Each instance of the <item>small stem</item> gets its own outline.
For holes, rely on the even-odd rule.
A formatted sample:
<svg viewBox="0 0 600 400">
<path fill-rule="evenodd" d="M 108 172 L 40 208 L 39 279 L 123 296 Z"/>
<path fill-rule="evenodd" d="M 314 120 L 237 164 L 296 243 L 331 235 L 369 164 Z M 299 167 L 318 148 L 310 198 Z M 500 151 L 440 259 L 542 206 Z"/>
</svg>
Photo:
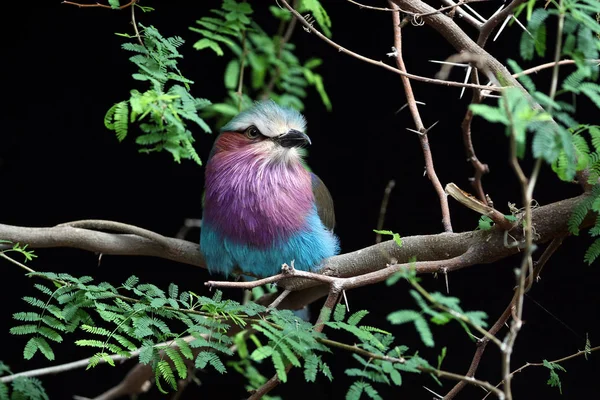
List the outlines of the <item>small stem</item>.
<svg viewBox="0 0 600 400">
<path fill-rule="evenodd" d="M 410 81 L 406 75 L 401 75 L 401 80 L 404 88 L 408 106 L 416 128 L 420 132 L 419 139 L 425 160 L 426 172 L 438 196 L 440 204 L 443 224 L 445 232 L 453 232 L 452 227 L 447 196 L 443 189 L 435 170 L 430 146 L 426 129 L 422 121 L 416 102 Z M 399 13 L 400 9 L 392 0 L 388 1 L 391 8 L 399 11 L 392 14 L 394 34 L 394 44 L 396 51 L 396 63 L 399 70 L 406 73 L 407 71 L 402 54 L 402 39 L 400 23 L 401 23 Z"/>
<path fill-rule="evenodd" d="M 586 354 L 600 350 L 600 346 L 596 346 L 588 350 L 581 350 L 573 354 L 554 360 L 548 362 L 552 363 L 560 363 Z M 515 370 L 510 373 L 511 377 L 518 373 L 529 367 L 536 366 L 544 366 L 543 362 L 538 363 L 527 363 Z M 503 381 L 499 382 L 495 387 L 497 388 L 504 383 L 504 379 Z M 482 398 L 482 400 L 487 398 L 489 394 Z"/>
<path fill-rule="evenodd" d="M 417 75 L 406 73 L 383 62 L 366 57 L 345 48 L 328 38 L 320 32 L 312 25 L 309 23 L 293 8 L 289 4 L 286 0 L 279 0 L 281 4 L 290 11 L 299 22 L 305 26 L 308 30 L 326 43 L 333 47 L 340 52 L 344 53 L 360 60 L 383 68 L 414 80 L 451 87 L 461 87 L 476 88 L 493 91 L 503 91 L 505 87 L 487 86 L 481 85 L 467 84 L 460 82 L 448 81 L 440 79 L 429 78 Z"/>
<path fill-rule="evenodd" d="M 134 31 L 135 31 L 136 37 L 138 41 L 141 46 L 145 47 L 138 29 L 136 20 L 135 15 L 135 4 L 132 4 L 137 2 L 137 0 L 133 2 L 132 1 L 131 14 L 131 18 Z"/>
<path fill-rule="evenodd" d="M 238 111 L 241 111 L 242 107 L 243 93 L 242 88 L 243 90 L 243 85 L 245 65 L 245 60 L 247 52 L 246 41 L 246 29 L 242 33 L 242 52 L 240 62 L 240 68 L 238 86 L 237 90 L 238 100 Z"/>
<path fill-rule="evenodd" d="M 390 196 L 392 191 L 395 186 L 395 180 L 390 180 L 387 185 L 384 191 L 384 195 L 381 203 L 379 216 L 377 224 L 377 230 L 382 230 L 384 225 L 385 217 Z M 377 233 L 375 243 L 380 243 L 382 240 L 382 235 L 379 233 Z"/>
<path fill-rule="evenodd" d="M 564 23 L 565 14 L 563 8 L 563 1 L 561 0 L 559 2 L 559 11 L 557 33 L 557 39 L 555 49 L 554 59 L 555 63 L 553 69 L 550 92 L 549 95 L 552 100 L 554 100 L 556 93 L 558 81 L 559 61 L 562 49 L 562 35 Z M 551 103 L 548 108 L 551 109 Z"/>
<path fill-rule="evenodd" d="M 23 269 L 29 273 L 36 273 L 36 271 L 17 261 L 10 257 L 5 254 L 4 255 L 4 251 L 0 251 L 0 257 L 1 257 L 18 266 Z"/>
</svg>

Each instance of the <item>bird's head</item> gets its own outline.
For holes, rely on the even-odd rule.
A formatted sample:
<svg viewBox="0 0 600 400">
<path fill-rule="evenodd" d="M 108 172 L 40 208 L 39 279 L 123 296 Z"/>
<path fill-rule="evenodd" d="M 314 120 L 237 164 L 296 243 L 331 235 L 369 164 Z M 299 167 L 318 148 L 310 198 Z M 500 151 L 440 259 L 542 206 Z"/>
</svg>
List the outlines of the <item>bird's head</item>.
<svg viewBox="0 0 600 400">
<path fill-rule="evenodd" d="M 221 129 L 221 134 L 215 143 L 213 154 L 224 152 L 228 153 L 241 151 L 250 153 L 258 157 L 272 161 L 284 162 L 288 163 L 300 160 L 303 155 L 302 147 L 311 143 L 310 138 L 305 134 L 306 120 L 299 112 L 291 108 L 281 106 L 270 100 L 256 103 L 253 107 L 241 112 Z"/>
</svg>

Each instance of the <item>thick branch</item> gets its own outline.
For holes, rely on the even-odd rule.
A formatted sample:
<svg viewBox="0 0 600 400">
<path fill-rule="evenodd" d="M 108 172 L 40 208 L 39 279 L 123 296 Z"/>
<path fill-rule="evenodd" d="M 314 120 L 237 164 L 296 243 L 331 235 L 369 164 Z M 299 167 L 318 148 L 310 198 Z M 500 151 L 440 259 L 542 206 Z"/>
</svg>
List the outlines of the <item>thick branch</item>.
<svg viewBox="0 0 600 400">
<path fill-rule="evenodd" d="M 205 268 L 205 262 L 197 244 L 184 240 L 165 237 L 160 243 L 134 234 L 119 234 L 107 233 L 89 229 L 83 229 L 65 225 L 47 228 L 35 227 L 22 227 L 0 224 L 0 238 L 16 243 L 29 244 L 30 248 L 46 248 L 67 247 L 76 248 L 106 255 L 129 255 L 158 257 Z"/>
<path fill-rule="evenodd" d="M 403 237 L 403 246 L 399 247 L 393 240 L 384 242 L 356 251 L 332 257 L 325 261 L 321 273 L 328 276 L 345 277 L 353 277 L 386 269 L 388 265 L 407 263 L 414 256 L 417 260 L 417 273 L 430 273 L 439 272 L 440 267 L 451 259 L 461 257 L 460 262 L 447 270 L 450 271 L 474 265 L 490 263 L 519 252 L 518 247 L 504 247 L 504 232 L 500 229 L 493 229 L 489 231 L 479 231 Z M 170 247 L 133 235 L 113 234 L 65 226 L 46 228 L 22 227 L 0 224 L 0 238 L 16 243 L 28 244 L 30 248 L 72 247 L 108 255 L 125 255 L 154 256 L 205 268 L 205 263 L 199 248 L 198 244 L 183 240 L 164 237 Z M 567 222 L 574 206 L 589 194 L 584 194 L 579 196 L 536 208 L 532 212 L 533 223 L 536 233 L 535 244 L 544 243 L 567 233 Z M 282 286 L 293 291 L 310 288 L 320 284 L 311 280 L 293 278 L 286 281 Z M 325 291 L 313 290 L 300 306 L 306 305 L 327 293 L 327 287 Z M 518 240 L 522 240 L 522 231 L 517 227 L 510 234 Z M 281 304 L 300 300 L 292 293 Z M 586 221 L 588 226 L 594 221 Z"/>
</svg>

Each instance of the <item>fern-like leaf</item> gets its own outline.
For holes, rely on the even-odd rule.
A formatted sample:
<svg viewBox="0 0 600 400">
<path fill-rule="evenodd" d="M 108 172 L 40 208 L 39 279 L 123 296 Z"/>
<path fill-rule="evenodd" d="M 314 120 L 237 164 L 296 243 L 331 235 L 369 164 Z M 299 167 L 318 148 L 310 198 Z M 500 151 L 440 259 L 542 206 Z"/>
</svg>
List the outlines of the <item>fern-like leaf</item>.
<svg viewBox="0 0 600 400">
<path fill-rule="evenodd" d="M 175 377 L 172 369 L 168 362 L 164 360 L 162 360 L 157 363 L 156 367 L 156 371 L 155 380 L 161 392 L 166 393 L 160 385 L 160 378 L 162 378 L 173 390 L 177 390 L 177 385 Z"/>
<path fill-rule="evenodd" d="M 584 261 L 588 263 L 590 266 L 600 255 L 600 238 L 598 238 L 594 240 L 594 241 L 587 250 L 584 256 Z"/>
</svg>

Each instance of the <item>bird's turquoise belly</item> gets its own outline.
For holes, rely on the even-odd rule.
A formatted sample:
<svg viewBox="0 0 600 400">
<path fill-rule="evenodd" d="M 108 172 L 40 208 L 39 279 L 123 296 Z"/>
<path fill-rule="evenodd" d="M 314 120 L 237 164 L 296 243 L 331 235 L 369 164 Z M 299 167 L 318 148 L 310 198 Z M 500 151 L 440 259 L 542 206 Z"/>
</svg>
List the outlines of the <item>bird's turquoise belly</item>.
<svg viewBox="0 0 600 400">
<path fill-rule="evenodd" d="M 313 271 L 319 269 L 324 259 L 339 253 L 339 244 L 336 236 L 324 227 L 315 209 L 307 217 L 305 227 L 284 239 L 279 239 L 269 247 L 259 248 L 232 240 L 218 233 L 210 224 L 203 221 L 200 245 L 210 272 L 219 272 L 227 275 L 231 274 L 236 266 L 243 271 L 256 276 L 263 277 L 278 274 L 283 263 L 291 264 L 293 259 L 296 270 Z"/>
</svg>

